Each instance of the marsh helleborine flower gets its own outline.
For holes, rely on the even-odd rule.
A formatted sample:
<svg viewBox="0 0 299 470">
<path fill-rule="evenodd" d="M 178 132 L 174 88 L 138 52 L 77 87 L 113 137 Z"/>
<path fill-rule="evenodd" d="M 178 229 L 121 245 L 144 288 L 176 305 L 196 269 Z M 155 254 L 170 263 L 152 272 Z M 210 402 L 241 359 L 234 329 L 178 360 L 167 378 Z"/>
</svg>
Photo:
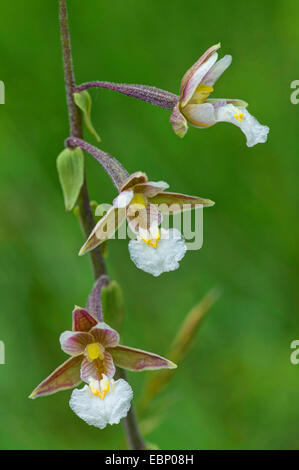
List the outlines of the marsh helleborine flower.
<svg viewBox="0 0 299 470">
<path fill-rule="evenodd" d="M 175 132 L 178 136 L 183 137 L 187 131 L 188 127 L 188 123 L 195 127 L 202 128 L 210 127 L 218 122 L 229 122 L 239 127 L 243 132 L 247 139 L 247 146 L 251 147 L 258 143 L 262 143 L 266 142 L 269 128 L 260 124 L 246 109 L 247 103 L 244 101 L 236 99 L 210 99 L 209 95 L 214 90 L 213 86 L 225 70 L 230 66 L 232 59 L 231 55 L 227 55 L 218 61 L 218 55 L 216 51 L 220 48 L 220 43 L 208 49 L 200 58 L 185 74 L 181 82 L 180 95 L 180 99 L 174 108 L 170 120 Z"/>
<path fill-rule="evenodd" d="M 153 370 L 164 368 L 176 368 L 174 363 L 162 357 L 152 353 L 119 344 L 119 334 L 113 329 L 103 322 L 99 322 L 92 314 L 85 309 L 76 306 L 73 312 L 73 320 L 72 331 L 63 332 L 60 338 L 61 348 L 72 357 L 62 364 L 33 391 L 29 398 L 34 398 L 45 395 L 49 395 L 61 390 L 69 389 L 79 384 L 83 381 L 89 383 L 91 379 L 101 381 L 105 376 L 109 381 L 114 375 L 116 365 L 122 368 L 134 371 Z"/>
<path fill-rule="evenodd" d="M 179 267 L 178 262 L 185 256 L 186 248 L 184 240 L 180 232 L 176 229 L 159 229 L 162 219 L 162 213 L 171 214 L 199 206 L 212 206 L 214 202 L 207 199 L 177 193 L 165 192 L 169 185 L 164 182 L 149 182 L 145 173 L 137 172 L 129 176 L 120 188 L 119 195 L 114 199 L 113 204 L 104 217 L 102 217 L 93 230 L 88 239 L 81 249 L 79 255 L 85 254 L 106 240 L 111 238 L 126 217 L 130 227 L 137 236 L 137 240 L 130 240 L 129 247 L 131 258 L 138 268 L 157 276 L 164 272 L 175 270 Z"/>
<path fill-rule="evenodd" d="M 210 99 L 209 95 L 214 89 L 214 84 L 231 63 L 232 57 L 228 54 L 218 61 L 218 55 L 216 51 L 220 48 L 220 43 L 209 48 L 200 58 L 185 74 L 181 82 L 180 96 L 155 87 L 143 85 L 125 84 L 97 81 L 84 83 L 76 88 L 77 93 L 93 87 L 107 88 L 166 109 L 172 110 L 170 121 L 175 133 L 182 138 L 186 134 L 189 124 L 198 128 L 208 128 L 219 122 L 229 122 L 239 127 L 247 137 L 247 146 L 251 147 L 258 143 L 266 142 L 269 128 L 260 124 L 246 109 L 247 105 L 245 101 L 237 99 Z"/>
</svg>

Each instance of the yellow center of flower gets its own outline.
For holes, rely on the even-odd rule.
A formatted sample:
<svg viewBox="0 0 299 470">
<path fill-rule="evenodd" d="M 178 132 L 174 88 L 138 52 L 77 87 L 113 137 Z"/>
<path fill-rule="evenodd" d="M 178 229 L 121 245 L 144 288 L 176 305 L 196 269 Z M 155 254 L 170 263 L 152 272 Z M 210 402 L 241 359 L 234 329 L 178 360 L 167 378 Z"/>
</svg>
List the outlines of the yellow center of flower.
<svg viewBox="0 0 299 470">
<path fill-rule="evenodd" d="M 237 112 L 237 113 L 233 115 L 236 119 L 237 120 L 240 122 L 243 120 L 244 113 L 242 112 Z"/>
<path fill-rule="evenodd" d="M 211 92 L 213 92 L 214 88 L 213 87 L 208 85 L 200 84 L 196 89 L 192 97 L 192 103 L 200 104 L 204 102 L 207 99 Z"/>
<path fill-rule="evenodd" d="M 149 245 L 153 247 L 153 248 L 157 248 L 157 244 L 161 237 L 160 232 L 160 230 L 158 229 L 154 237 L 149 239 L 147 239 L 143 237 L 141 237 L 144 242 L 149 246 Z"/>
<path fill-rule="evenodd" d="M 110 382 L 106 377 L 99 382 L 91 377 L 89 385 L 94 396 L 98 396 L 100 399 L 104 399 L 105 395 L 109 392 L 110 388 Z"/>
<path fill-rule="evenodd" d="M 104 350 L 103 346 L 97 343 L 92 343 L 87 345 L 86 350 L 87 357 L 89 361 L 92 361 L 99 358 L 99 359 L 103 359 L 104 357 Z"/>
<path fill-rule="evenodd" d="M 130 204 L 133 204 L 139 206 L 143 208 L 146 207 L 147 204 L 143 195 L 139 193 L 135 193 L 133 197 Z"/>
</svg>

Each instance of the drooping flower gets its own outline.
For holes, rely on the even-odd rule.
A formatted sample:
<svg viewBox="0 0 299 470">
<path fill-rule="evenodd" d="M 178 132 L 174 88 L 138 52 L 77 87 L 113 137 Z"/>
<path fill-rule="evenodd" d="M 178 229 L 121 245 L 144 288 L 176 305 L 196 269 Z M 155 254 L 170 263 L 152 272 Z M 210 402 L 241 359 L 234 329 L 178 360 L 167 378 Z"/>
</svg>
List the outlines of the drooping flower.
<svg viewBox="0 0 299 470">
<path fill-rule="evenodd" d="M 62 350 L 72 357 L 61 365 L 34 390 L 29 398 L 35 398 L 39 396 L 52 394 L 58 391 L 74 387 L 83 381 L 88 383 L 91 379 L 100 380 L 105 376 L 109 379 L 113 377 L 115 372 L 115 365 L 122 368 L 134 371 L 151 370 L 166 368 L 171 369 L 177 367 L 174 363 L 158 355 L 149 352 L 119 344 L 119 334 L 113 329 L 103 322 L 99 322 L 97 318 L 85 309 L 76 306 L 73 312 L 73 322 L 72 331 L 66 331 L 61 335 L 60 339 Z"/>
<path fill-rule="evenodd" d="M 80 389 L 74 389 L 71 396 L 70 403 L 71 409 L 83 420 L 88 424 L 95 426 L 101 429 L 105 428 L 107 424 L 118 424 L 122 418 L 126 416 L 130 408 L 131 401 L 133 397 L 133 391 L 129 384 L 123 379 L 116 380 L 110 379 L 103 373 L 101 380 L 97 380 L 91 377 L 88 381 L 89 384 Z"/>
<path fill-rule="evenodd" d="M 247 105 L 246 101 L 235 99 L 210 99 L 209 95 L 214 90 L 213 86 L 225 70 L 230 66 L 232 59 L 231 55 L 227 55 L 218 61 L 218 53 L 216 52 L 220 47 L 220 43 L 209 48 L 200 58 L 185 74 L 181 82 L 180 95 L 180 99 L 174 108 L 170 120 L 173 127 L 174 131 L 178 136 L 183 137 L 187 131 L 188 127 L 188 123 L 194 127 L 203 128 L 210 127 L 219 122 L 229 122 L 240 128 L 247 138 L 247 146 L 251 147 L 258 143 L 262 143 L 266 142 L 269 128 L 260 124 L 246 109 Z"/>
<path fill-rule="evenodd" d="M 201 205 L 205 207 L 213 206 L 214 202 L 210 200 L 178 193 L 166 192 L 168 184 L 162 181 L 158 182 L 149 182 L 145 173 L 137 172 L 128 177 L 120 189 L 119 194 L 113 201 L 113 205 L 95 227 L 86 242 L 81 249 L 79 254 L 83 255 L 111 237 L 126 217 L 130 227 L 137 236 L 137 240 L 131 240 L 129 244 L 130 255 L 137 267 L 156 276 L 164 272 L 171 271 L 178 268 L 178 263 L 183 257 L 186 251 L 186 247 L 182 236 L 178 230 L 172 230 L 160 229 L 163 214 L 172 214 Z"/>
<path fill-rule="evenodd" d="M 228 54 L 218 61 L 218 55 L 216 51 L 220 48 L 220 44 L 216 44 L 208 49 L 200 58 L 185 74 L 181 82 L 180 96 L 152 86 L 98 81 L 84 83 L 76 87 L 77 94 L 93 87 L 106 88 L 172 111 L 170 121 L 176 134 L 182 138 L 188 130 L 188 124 L 200 128 L 210 127 L 218 122 L 229 122 L 239 127 L 247 137 L 247 145 L 250 147 L 258 143 L 266 142 L 269 128 L 260 124 L 246 109 L 248 105 L 245 101 L 237 99 L 210 99 L 209 95 L 214 89 L 214 84 L 231 63 L 232 57 Z"/>
</svg>

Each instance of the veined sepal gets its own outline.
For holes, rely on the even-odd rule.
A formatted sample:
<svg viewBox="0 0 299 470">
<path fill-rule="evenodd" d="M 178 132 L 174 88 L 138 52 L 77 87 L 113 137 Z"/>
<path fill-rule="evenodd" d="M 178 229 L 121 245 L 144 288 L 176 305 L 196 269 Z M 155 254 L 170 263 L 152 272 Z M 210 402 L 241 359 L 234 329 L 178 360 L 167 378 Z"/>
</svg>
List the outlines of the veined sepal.
<svg viewBox="0 0 299 470">
<path fill-rule="evenodd" d="M 173 369 L 177 367 L 173 362 L 163 357 L 153 353 L 138 349 L 125 346 L 119 344 L 119 345 L 108 350 L 110 352 L 116 365 L 122 368 L 133 371 L 152 370 L 165 369 Z"/>
<path fill-rule="evenodd" d="M 212 200 L 194 196 L 187 195 L 179 193 L 171 192 L 161 192 L 150 199 L 151 203 L 158 205 L 160 212 L 165 213 L 172 214 L 186 210 L 191 210 L 197 206 L 210 207 L 216 204 Z"/>
<path fill-rule="evenodd" d="M 72 313 L 72 331 L 81 331 L 88 332 L 91 328 L 97 324 L 98 320 L 90 313 L 85 309 L 78 306 L 75 306 L 75 307 Z"/>
<path fill-rule="evenodd" d="M 126 217 L 125 209 L 118 209 L 112 206 L 105 215 L 101 218 L 92 231 L 88 239 L 81 248 L 79 252 L 79 256 L 81 256 L 92 250 L 102 243 L 110 239 L 114 234 L 123 221 Z"/>
<path fill-rule="evenodd" d="M 91 201 L 90 204 L 93 215 L 95 222 L 96 225 L 105 214 L 105 212 L 101 215 L 99 217 L 98 212 L 98 208 L 102 206 L 95 201 Z M 108 239 L 101 244 L 101 250 L 102 256 L 106 259 L 108 256 Z"/>
<path fill-rule="evenodd" d="M 177 135 L 182 138 L 184 137 L 188 129 L 188 124 L 186 119 L 180 110 L 179 103 L 173 108 L 173 109 L 172 113 L 170 117 L 170 122 L 175 133 Z"/>
<path fill-rule="evenodd" d="M 75 387 L 81 383 L 80 370 L 81 368 L 82 356 L 76 356 L 72 357 L 66 361 L 56 369 L 44 380 L 38 385 L 30 395 L 29 398 L 33 399 L 42 396 L 50 395 L 57 392 Z"/>
</svg>

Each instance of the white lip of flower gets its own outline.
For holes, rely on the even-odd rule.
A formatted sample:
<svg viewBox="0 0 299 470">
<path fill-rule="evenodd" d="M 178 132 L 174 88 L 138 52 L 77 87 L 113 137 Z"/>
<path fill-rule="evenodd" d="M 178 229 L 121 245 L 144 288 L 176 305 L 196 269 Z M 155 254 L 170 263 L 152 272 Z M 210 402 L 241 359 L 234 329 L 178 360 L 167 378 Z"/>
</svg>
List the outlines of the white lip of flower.
<svg viewBox="0 0 299 470">
<path fill-rule="evenodd" d="M 161 238 L 157 244 L 156 249 L 144 243 L 144 242 L 139 235 L 136 240 L 131 240 L 129 243 L 129 247 L 130 257 L 137 267 L 151 274 L 156 277 L 165 272 L 176 270 L 179 266 L 179 262 L 184 256 L 187 250 L 184 239 L 178 229 L 172 229 L 168 230 L 161 228 Z"/>
<path fill-rule="evenodd" d="M 121 419 L 125 417 L 130 409 L 133 392 L 131 387 L 125 380 L 121 379 L 114 381 L 114 379 L 109 379 L 103 373 L 102 380 L 89 379 L 89 385 L 85 385 L 82 389 L 74 389 L 71 396 L 70 403 L 71 409 L 83 420 L 88 424 L 104 429 L 108 423 L 111 425 L 119 423 Z"/>
<path fill-rule="evenodd" d="M 209 99 L 210 93 L 214 91 L 213 86 L 225 70 L 230 66 L 233 58 L 229 55 L 225 55 L 222 59 L 218 60 L 218 53 L 216 52 L 220 47 L 220 43 L 208 49 L 196 63 L 187 71 L 182 80 L 181 85 L 181 94 L 180 99 L 174 109 L 170 120 L 177 135 L 183 137 L 187 131 L 188 127 L 187 120 L 193 127 L 202 128 L 207 128 L 219 122 L 229 122 L 238 126 L 243 132 L 247 139 L 247 146 L 250 147 L 258 143 L 266 143 L 269 127 L 261 125 L 245 108 L 249 105 L 244 101 L 236 99 Z"/>
<path fill-rule="evenodd" d="M 191 104 L 187 106 L 184 113 L 194 127 L 202 127 L 199 122 L 204 121 L 206 126 L 211 126 L 219 122 L 228 122 L 233 124 L 240 128 L 245 135 L 247 140 L 247 146 L 251 147 L 257 144 L 266 142 L 269 129 L 269 127 L 260 124 L 255 117 L 250 114 L 244 106 L 237 106 L 224 100 L 209 100 L 202 104 Z"/>
<path fill-rule="evenodd" d="M 106 394 L 109 392 L 111 386 L 111 391 L 113 391 L 115 386 L 114 380 L 112 379 L 111 378 L 110 382 L 105 374 L 103 374 L 103 378 L 100 381 L 93 378 L 89 378 L 89 385 L 90 389 L 94 396 L 98 396 L 99 398 L 104 399 Z"/>
<path fill-rule="evenodd" d="M 245 107 L 239 106 L 235 106 L 232 104 L 227 104 L 222 107 L 216 108 L 215 113 L 217 122 L 229 122 L 239 127 L 245 135 L 247 140 L 247 146 L 252 147 L 258 143 L 262 143 L 266 142 L 268 133 L 269 131 L 269 127 L 260 124 L 255 117 L 250 114 Z"/>
<path fill-rule="evenodd" d="M 149 228 L 150 229 L 144 229 L 140 227 L 139 230 L 139 236 L 146 245 L 149 246 L 153 247 L 155 250 L 157 247 L 158 242 L 161 238 L 161 234 L 159 229 L 158 224 L 151 224 Z"/>
</svg>

